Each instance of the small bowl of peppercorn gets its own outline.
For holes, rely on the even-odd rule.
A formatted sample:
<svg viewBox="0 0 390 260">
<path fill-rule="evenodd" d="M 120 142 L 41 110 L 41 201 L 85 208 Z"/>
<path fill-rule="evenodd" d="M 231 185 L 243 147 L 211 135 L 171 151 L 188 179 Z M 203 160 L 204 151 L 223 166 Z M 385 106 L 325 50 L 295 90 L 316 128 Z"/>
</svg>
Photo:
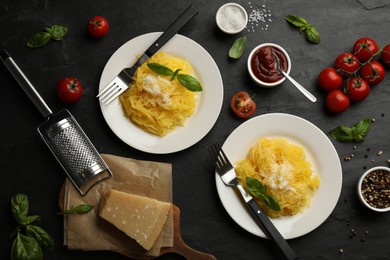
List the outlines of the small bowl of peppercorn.
<svg viewBox="0 0 390 260">
<path fill-rule="evenodd" d="M 361 177 L 358 182 L 357 188 L 357 192 L 360 200 L 366 207 L 374 211 L 379 212 L 385 212 L 390 211 L 390 168 L 382 166 L 377 166 L 366 171 Z"/>
</svg>

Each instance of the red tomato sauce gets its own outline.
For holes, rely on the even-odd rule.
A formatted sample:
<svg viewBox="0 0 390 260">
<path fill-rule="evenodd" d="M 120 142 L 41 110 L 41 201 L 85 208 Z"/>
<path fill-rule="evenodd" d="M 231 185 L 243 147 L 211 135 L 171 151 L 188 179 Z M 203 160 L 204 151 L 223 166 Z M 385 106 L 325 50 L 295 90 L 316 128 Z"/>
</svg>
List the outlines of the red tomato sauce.
<svg viewBox="0 0 390 260">
<path fill-rule="evenodd" d="M 280 64 L 282 69 L 287 72 L 288 66 L 287 59 L 280 49 L 269 46 L 264 46 L 256 51 L 253 56 L 251 60 L 251 67 L 254 75 L 260 80 L 268 83 L 272 83 L 278 81 L 284 77 L 276 68 L 275 58 L 272 53 L 273 52 L 278 56 L 280 60 Z"/>
</svg>

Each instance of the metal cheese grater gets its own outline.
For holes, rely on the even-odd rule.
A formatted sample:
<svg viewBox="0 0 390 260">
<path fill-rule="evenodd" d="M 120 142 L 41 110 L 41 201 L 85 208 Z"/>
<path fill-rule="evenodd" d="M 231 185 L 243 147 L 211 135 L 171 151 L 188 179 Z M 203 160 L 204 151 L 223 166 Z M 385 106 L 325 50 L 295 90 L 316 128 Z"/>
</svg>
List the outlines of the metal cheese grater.
<svg viewBox="0 0 390 260">
<path fill-rule="evenodd" d="M 52 112 L 27 78 L 10 56 L 5 50 L 0 50 L 0 56 L 2 61 L 41 113 L 47 120 L 38 127 L 38 131 L 45 142 L 72 182 L 81 194 L 84 195 L 97 183 L 112 176 L 112 173 L 100 155 L 75 119 L 68 110 L 64 109 L 57 113 L 53 114 Z"/>
</svg>

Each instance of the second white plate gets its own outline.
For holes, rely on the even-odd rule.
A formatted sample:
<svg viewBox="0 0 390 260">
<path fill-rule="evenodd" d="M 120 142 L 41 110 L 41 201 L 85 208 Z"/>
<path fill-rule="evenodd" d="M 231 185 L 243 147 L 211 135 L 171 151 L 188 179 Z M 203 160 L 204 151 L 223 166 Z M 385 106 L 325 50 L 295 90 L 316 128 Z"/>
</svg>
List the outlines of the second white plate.
<svg viewBox="0 0 390 260">
<path fill-rule="evenodd" d="M 163 137 L 156 136 L 143 130 L 131 122 L 131 120 L 125 117 L 118 99 L 106 106 L 100 103 L 101 110 L 104 118 L 111 129 L 119 138 L 127 144 L 141 151 L 158 154 L 163 154 L 176 152 L 187 148 L 193 145 L 202 139 L 211 129 L 214 125 L 219 115 L 222 106 L 223 98 L 223 86 L 221 74 L 215 62 L 211 56 L 204 48 L 194 41 L 182 35 L 177 34 L 159 50 L 187 60 L 193 67 L 197 76 L 203 87 L 203 91 L 199 93 L 199 100 L 197 108 L 193 115 L 187 119 L 186 125 L 182 127 L 177 127 L 174 131 Z M 108 61 L 102 73 L 99 86 L 99 93 L 124 67 L 129 67 L 136 62 L 136 56 L 143 53 L 162 33 L 156 32 L 142 35 L 135 38 L 122 45 L 111 57 Z"/>
<path fill-rule="evenodd" d="M 232 132 L 225 142 L 222 147 L 229 159 L 233 164 L 237 161 L 245 158 L 250 147 L 259 139 L 263 137 L 279 137 L 288 139 L 292 143 L 294 143 L 304 147 L 306 153 L 312 164 L 313 170 L 320 175 L 321 183 L 319 189 L 315 192 L 312 202 L 311 207 L 307 208 L 303 213 L 292 216 L 270 219 L 285 239 L 292 239 L 306 234 L 313 230 L 323 223 L 331 213 L 336 205 L 340 195 L 342 186 L 342 170 L 340 161 L 337 152 L 329 139 L 318 127 L 306 120 L 299 117 L 287 114 L 275 113 L 271 113 L 252 118 L 239 126 Z M 266 236 L 254 221 L 231 187 L 225 186 L 221 180 L 220 176 L 215 174 L 217 190 L 223 206 L 236 223 L 249 232 L 255 235 L 266 238 Z"/>
</svg>

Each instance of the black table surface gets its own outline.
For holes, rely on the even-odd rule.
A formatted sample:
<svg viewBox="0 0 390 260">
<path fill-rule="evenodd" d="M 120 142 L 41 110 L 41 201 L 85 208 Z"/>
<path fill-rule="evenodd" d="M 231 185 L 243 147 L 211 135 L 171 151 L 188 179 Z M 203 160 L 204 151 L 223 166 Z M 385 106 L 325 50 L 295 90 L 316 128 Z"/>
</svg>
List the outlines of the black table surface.
<svg viewBox="0 0 390 260">
<path fill-rule="evenodd" d="M 325 94 L 317 85 L 318 74 L 325 67 L 333 66 L 335 58 L 342 52 L 351 50 L 353 43 L 360 37 L 372 37 L 382 46 L 390 43 L 389 26 L 390 7 L 386 1 L 347 0 L 343 1 L 264 1 L 237 1 L 248 10 L 264 10 L 270 14 L 265 22 L 251 25 L 238 35 L 226 35 L 216 27 L 215 16 L 217 10 L 225 1 L 193 0 L 200 13 L 179 33 L 199 43 L 208 51 L 218 65 L 223 81 L 224 92 L 222 109 L 214 126 L 204 138 L 194 145 L 182 151 L 169 154 L 152 154 L 139 151 L 122 142 L 110 129 L 103 118 L 96 96 L 102 71 L 109 58 L 123 44 L 134 37 L 150 32 L 163 31 L 190 2 L 176 0 L 160 1 L 2 1 L 0 5 L 0 48 L 6 49 L 21 68 L 54 112 L 66 107 L 76 118 L 99 152 L 139 159 L 171 163 L 173 168 L 173 201 L 181 210 L 181 230 L 184 241 L 193 248 L 213 255 L 218 259 L 283 259 L 272 242 L 249 233 L 236 224 L 223 208 L 217 193 L 213 166 L 206 147 L 216 141 L 223 143 L 230 133 L 245 121 L 234 116 L 230 108 L 230 99 L 235 92 L 242 90 L 254 93 L 257 109 L 254 116 L 270 113 L 285 113 L 302 117 L 319 127 L 331 140 L 337 151 L 342 167 L 342 188 L 340 197 L 332 213 L 318 228 L 303 236 L 288 241 L 301 259 L 388 259 L 390 255 L 390 213 L 375 213 L 362 206 L 356 195 L 356 185 L 365 168 L 388 165 L 390 150 L 389 134 L 390 118 L 390 79 L 388 72 L 383 82 L 373 88 L 368 98 L 361 103 L 353 104 L 343 113 L 336 115 L 328 113 L 325 108 Z M 28 195 L 30 202 L 30 212 L 41 216 L 40 225 L 52 235 L 55 241 L 54 251 L 45 251 L 45 259 L 127 259 L 117 253 L 72 251 L 63 246 L 63 217 L 58 215 L 58 193 L 66 176 L 37 133 L 36 128 L 43 118 L 5 67 L 0 65 L 1 94 L 0 99 L 1 134 L 0 139 L 1 197 L 0 202 L 0 259 L 9 259 L 11 247 L 10 236 L 16 225 L 10 210 L 10 199 L 15 193 L 22 192 Z M 247 58 L 251 49 L 265 41 L 282 45 L 288 52 L 292 61 L 291 75 L 318 98 L 317 103 L 311 103 L 286 80 L 281 86 L 271 89 L 258 88 L 250 79 L 246 67 Z M 330 138 L 329 131 L 339 125 L 352 125 L 367 117 L 376 119 L 363 143 L 340 143 Z M 42 48 L 30 49 L 25 45 L 29 36 L 55 23 L 68 25 L 69 31 L 62 41 L 49 43 Z M 66 76 L 78 77 L 84 87 L 83 97 L 76 104 L 64 104 L 57 98 L 55 89 L 58 80 Z M 284 18 L 289 13 L 306 18 L 321 33 L 321 44 L 309 43 L 298 29 L 287 23 Z M 110 25 L 110 31 L 104 38 L 98 39 L 89 36 L 86 29 L 87 21 L 94 15 L 106 16 Z M 227 53 L 234 40 L 246 34 L 248 42 L 242 58 L 234 62 L 228 58 Z M 168 254 L 159 259 L 182 259 L 178 255 Z M 351 160 L 343 160 L 352 154 Z"/>
</svg>

